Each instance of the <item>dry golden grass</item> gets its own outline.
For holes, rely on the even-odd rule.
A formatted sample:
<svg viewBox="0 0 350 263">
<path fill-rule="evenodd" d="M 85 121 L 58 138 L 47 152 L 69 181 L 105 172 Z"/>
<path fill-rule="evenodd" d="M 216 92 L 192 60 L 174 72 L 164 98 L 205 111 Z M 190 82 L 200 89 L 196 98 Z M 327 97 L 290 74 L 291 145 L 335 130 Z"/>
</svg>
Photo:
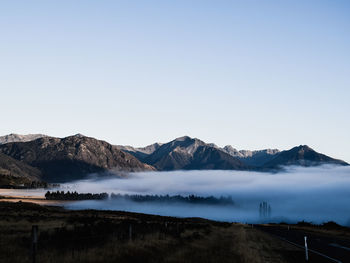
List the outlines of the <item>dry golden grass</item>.
<svg viewBox="0 0 350 263">
<path fill-rule="evenodd" d="M 286 243 L 282 242 L 246 225 L 221 223 L 200 219 L 182 219 L 121 212 L 95 211 L 68 211 L 58 208 L 42 207 L 37 205 L 12 203 L 0 203 L 0 262 L 31 262 L 31 241 L 30 236 L 32 224 L 39 225 L 39 237 L 37 262 L 73 262 L 101 262 L 105 263 L 114 262 L 127 263 L 140 262 L 144 263 L 153 262 L 172 263 L 179 262 L 190 263 L 223 262 L 253 263 L 264 262 L 296 262 L 303 257 L 303 252 Z M 129 240 L 128 229 L 129 223 L 133 224 L 133 239 Z M 296 255 L 293 259 L 290 255 Z"/>
</svg>

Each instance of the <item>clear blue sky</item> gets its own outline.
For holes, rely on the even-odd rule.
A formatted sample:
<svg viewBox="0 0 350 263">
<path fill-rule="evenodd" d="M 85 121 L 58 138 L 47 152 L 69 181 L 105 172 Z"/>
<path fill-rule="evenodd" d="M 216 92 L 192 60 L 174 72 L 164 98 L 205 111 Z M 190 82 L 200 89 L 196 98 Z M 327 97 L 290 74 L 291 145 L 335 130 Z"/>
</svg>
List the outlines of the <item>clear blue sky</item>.
<svg viewBox="0 0 350 263">
<path fill-rule="evenodd" d="M 60 137 L 80 133 L 106 140 L 114 144 L 146 145 L 156 141 L 165 142 L 184 134 L 221 145 L 230 144 L 239 149 L 259 149 L 269 147 L 287 149 L 295 145 L 306 144 L 321 152 L 350 162 L 350 1 L 201 1 L 162 1 L 64 1 L 9 1 L 0 1 L 0 107 L 1 117 L 0 134 L 17 133 L 42 133 Z"/>
</svg>

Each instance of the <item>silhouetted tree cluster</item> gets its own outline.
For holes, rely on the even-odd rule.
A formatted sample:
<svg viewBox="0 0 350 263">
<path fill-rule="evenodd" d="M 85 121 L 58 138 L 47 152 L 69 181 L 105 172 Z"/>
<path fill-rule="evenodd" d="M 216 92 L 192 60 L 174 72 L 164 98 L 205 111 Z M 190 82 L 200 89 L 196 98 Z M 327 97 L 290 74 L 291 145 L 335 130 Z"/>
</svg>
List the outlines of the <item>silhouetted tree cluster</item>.
<svg viewBox="0 0 350 263">
<path fill-rule="evenodd" d="M 225 197 L 221 196 L 220 198 L 213 197 L 215 196 L 204 197 L 193 195 L 185 196 L 177 195 L 173 196 L 165 195 L 124 195 L 111 193 L 110 198 L 113 199 L 121 199 L 136 202 L 162 202 L 167 203 L 171 202 L 174 203 L 178 202 L 195 204 L 218 205 L 234 205 L 234 201 L 233 201 L 231 196 Z M 99 200 L 108 199 L 109 195 L 106 193 L 101 193 L 97 194 L 87 193 L 68 192 L 60 191 L 52 192 L 48 191 L 45 195 L 47 200 Z"/>
<path fill-rule="evenodd" d="M 45 195 L 45 198 L 48 200 L 101 200 L 106 199 L 110 196 L 106 193 L 93 194 L 91 193 L 83 193 L 71 192 L 69 191 L 65 193 L 64 191 L 60 191 L 52 192 L 48 191 Z"/>
<path fill-rule="evenodd" d="M 260 218 L 265 219 L 270 218 L 271 216 L 271 207 L 268 203 L 264 201 L 265 202 L 260 203 L 259 210 L 259 212 Z"/>
<path fill-rule="evenodd" d="M 122 199 L 137 202 L 179 202 L 196 204 L 217 205 L 234 205 L 234 201 L 233 201 L 231 196 L 217 198 L 213 196 L 206 197 L 202 197 L 194 195 L 185 196 L 177 195 L 173 196 L 165 195 L 126 195 L 116 194 L 112 193 L 111 196 L 112 199 Z"/>
</svg>

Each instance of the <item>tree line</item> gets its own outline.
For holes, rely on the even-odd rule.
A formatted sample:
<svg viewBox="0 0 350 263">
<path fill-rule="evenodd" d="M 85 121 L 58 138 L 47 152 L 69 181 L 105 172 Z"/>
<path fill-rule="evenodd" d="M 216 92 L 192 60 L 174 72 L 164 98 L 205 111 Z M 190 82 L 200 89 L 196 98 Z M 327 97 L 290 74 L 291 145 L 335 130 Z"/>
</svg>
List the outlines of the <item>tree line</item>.
<svg viewBox="0 0 350 263">
<path fill-rule="evenodd" d="M 59 191 L 53 192 L 47 191 L 46 195 L 45 193 L 45 198 L 48 200 L 101 200 L 108 199 L 109 195 L 106 193 L 100 193 L 96 194 L 90 193 L 83 193 L 71 192 L 69 191 L 65 193 L 64 191 Z"/>
<path fill-rule="evenodd" d="M 218 205 L 233 205 L 235 204 L 231 196 L 225 197 L 222 196 L 218 198 L 213 196 L 204 197 L 193 195 L 184 196 L 178 195 L 171 196 L 169 195 L 132 195 L 124 194 L 126 195 L 112 193 L 111 195 L 104 193 L 92 194 L 94 193 L 85 193 L 69 192 L 59 191 L 53 192 L 47 191 L 44 197 L 48 200 L 102 200 L 110 198 L 112 200 L 124 200 L 136 202 L 152 202 L 175 203 L 188 203 L 195 204 Z"/>
<path fill-rule="evenodd" d="M 234 201 L 233 201 L 231 196 L 225 197 L 222 196 L 218 198 L 214 197 L 215 196 L 204 197 L 193 195 L 184 196 L 178 195 L 171 196 L 169 195 L 126 195 L 116 194 L 112 193 L 111 195 L 111 199 L 121 199 L 128 200 L 136 202 L 172 202 L 172 203 L 176 202 L 180 202 L 197 204 L 201 204 L 224 205 L 234 205 Z"/>
</svg>

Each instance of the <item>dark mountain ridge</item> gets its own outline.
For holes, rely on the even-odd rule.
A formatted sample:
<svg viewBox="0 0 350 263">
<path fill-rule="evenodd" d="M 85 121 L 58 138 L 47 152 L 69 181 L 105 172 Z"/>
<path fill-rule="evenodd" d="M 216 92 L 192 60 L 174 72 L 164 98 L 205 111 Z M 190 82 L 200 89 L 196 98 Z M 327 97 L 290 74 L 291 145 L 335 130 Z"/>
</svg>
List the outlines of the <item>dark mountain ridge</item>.
<svg viewBox="0 0 350 263">
<path fill-rule="evenodd" d="M 268 162 L 264 164 L 263 168 L 265 169 L 274 168 L 278 168 L 282 166 L 286 166 L 295 165 L 307 167 L 327 164 L 342 165 L 347 165 L 349 164 L 341 160 L 335 159 L 315 151 L 307 145 L 300 145 L 289 150 L 283 151 L 277 154 L 275 158 Z"/>
<path fill-rule="evenodd" d="M 120 150 L 116 147 L 104 141 L 102 141 L 92 138 L 79 135 L 64 138 L 46 137 L 27 142 L 16 142 L 0 145 L 0 152 L 26 164 L 38 168 L 42 173 L 42 179 L 49 182 L 64 182 L 84 178 L 87 174 L 104 172 L 109 170 L 128 171 L 133 171 L 154 170 L 154 168 L 141 162 L 133 156 Z"/>
</svg>

